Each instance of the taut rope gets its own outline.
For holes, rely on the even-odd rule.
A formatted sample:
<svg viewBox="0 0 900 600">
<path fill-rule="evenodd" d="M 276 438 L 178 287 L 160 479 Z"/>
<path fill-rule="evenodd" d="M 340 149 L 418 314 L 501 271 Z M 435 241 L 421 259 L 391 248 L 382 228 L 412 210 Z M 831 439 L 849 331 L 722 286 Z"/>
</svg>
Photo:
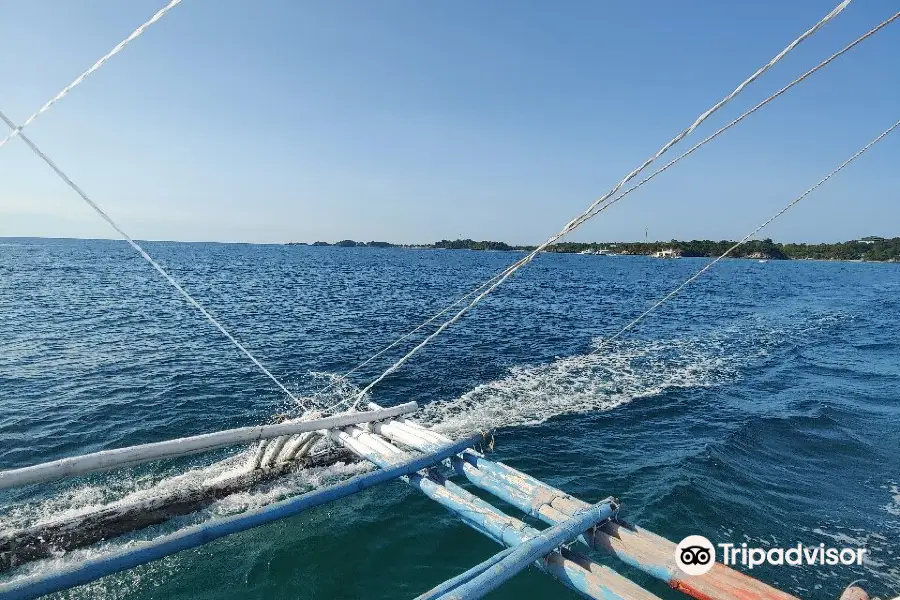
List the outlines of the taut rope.
<svg viewBox="0 0 900 600">
<path fill-rule="evenodd" d="M 752 238 L 760 231 L 778 218 L 854 161 L 893 131 L 900 125 L 900 121 L 897 121 L 836 168 L 785 206 L 778 212 L 729 248 L 721 255 L 706 265 L 654 304 L 648 309 L 630 322 L 616 333 L 603 341 L 591 354 L 595 354 L 612 341 L 631 329 L 652 312 L 676 295 L 684 288 L 710 269 L 740 246 Z"/>
<path fill-rule="evenodd" d="M 802 42 L 843 11 L 849 4 L 851 0 L 843 0 L 830 12 L 742 82 L 730 93 L 704 112 L 690 125 L 661 147 L 656 153 L 627 175 L 608 192 L 596 200 L 581 214 L 573 219 L 554 235 L 507 269 L 499 278 L 449 319 L 393 364 L 358 393 L 352 406 L 356 407 L 361 403 L 372 388 L 398 369 L 430 342 L 469 311 L 519 269 L 530 262 L 544 249 L 575 229 L 591 217 L 595 209 L 614 194 L 678 142 L 691 133 L 708 118 L 740 93 L 749 85 L 780 61 Z"/>
<path fill-rule="evenodd" d="M 169 11 L 182 1 L 180 0 L 171 0 L 169 3 L 136 29 L 126 38 L 115 46 L 106 54 L 98 60 L 87 70 L 77 77 L 54 97 L 48 101 L 20 125 L 15 127 L 0 143 L 0 148 L 17 135 L 39 116 L 64 97 L 74 88 L 84 81 L 84 79 L 100 68 L 104 63 L 117 54 L 131 42 L 142 34 L 148 28 L 160 19 Z"/>
</svg>

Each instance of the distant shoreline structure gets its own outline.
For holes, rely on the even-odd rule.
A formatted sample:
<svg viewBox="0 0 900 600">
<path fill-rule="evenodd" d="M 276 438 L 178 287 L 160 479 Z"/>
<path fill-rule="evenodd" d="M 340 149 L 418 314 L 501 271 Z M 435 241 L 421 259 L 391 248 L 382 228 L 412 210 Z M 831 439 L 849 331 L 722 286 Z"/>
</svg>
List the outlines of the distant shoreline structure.
<svg viewBox="0 0 900 600">
<path fill-rule="evenodd" d="M 890 238 L 870 236 L 855 240 L 830 244 L 776 243 L 770 239 L 749 241 L 737 248 L 730 257 L 763 260 L 838 260 L 884 262 L 900 262 L 900 237 Z M 695 257 L 718 257 L 737 242 L 728 240 L 695 240 L 687 241 L 671 240 L 647 242 L 590 242 L 586 243 L 562 242 L 548 247 L 545 252 L 605 256 L 633 255 L 642 256 Z M 478 241 L 470 239 L 444 240 L 428 244 L 397 244 L 381 241 L 359 242 L 347 239 L 332 243 L 318 241 L 313 243 L 291 242 L 286 246 L 309 246 L 464 250 L 485 251 L 532 251 L 536 246 L 531 245 L 513 245 L 497 241 Z"/>
</svg>

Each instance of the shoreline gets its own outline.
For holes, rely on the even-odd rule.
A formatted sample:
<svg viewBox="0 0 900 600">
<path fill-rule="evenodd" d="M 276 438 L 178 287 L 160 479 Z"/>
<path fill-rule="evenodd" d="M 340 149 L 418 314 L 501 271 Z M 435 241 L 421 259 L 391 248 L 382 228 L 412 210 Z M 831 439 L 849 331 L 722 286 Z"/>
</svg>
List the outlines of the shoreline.
<svg viewBox="0 0 900 600">
<path fill-rule="evenodd" d="M 756 260 L 806 260 L 840 262 L 900 263 L 900 237 L 864 242 L 860 240 L 830 244 L 778 243 L 769 240 L 749 242 L 728 258 Z M 567 254 L 603 254 L 610 257 L 623 256 L 652 256 L 666 250 L 671 257 L 688 258 L 716 258 L 736 242 L 728 241 L 693 240 L 689 242 L 673 240 L 668 242 L 600 242 L 580 243 L 562 242 L 542 251 L 542 253 Z M 528 245 L 513 245 L 502 242 L 463 240 L 443 241 L 430 244 L 396 244 L 388 242 L 356 242 L 348 239 L 336 243 L 215 241 L 149 240 L 138 240 L 143 243 L 156 244 L 203 244 L 248 246 L 305 247 L 393 248 L 415 250 L 463 250 L 489 252 L 531 252 L 536 246 Z M 0 236 L 0 245 L 18 242 L 59 242 L 74 241 L 119 242 L 123 240 L 112 238 L 80 238 L 21 236 Z"/>
<path fill-rule="evenodd" d="M 871 236 L 866 238 L 844 242 L 819 244 L 793 243 L 777 243 L 770 239 L 749 241 L 743 244 L 728 257 L 755 260 L 811 260 L 865 262 L 900 262 L 900 237 L 888 239 Z M 557 253 L 614 256 L 649 256 L 661 258 L 715 258 L 721 256 L 737 242 L 729 240 L 693 240 L 689 241 L 669 240 L 671 241 L 617 242 L 560 242 L 545 249 L 541 253 Z M 507 251 L 530 252 L 537 247 L 532 245 L 514 245 L 498 241 L 477 241 L 469 239 L 442 240 L 431 244 L 394 244 L 387 242 L 357 242 L 353 240 L 343 240 L 333 244 L 320 241 L 310 244 L 292 241 L 288 246 L 345 247 L 466 250 L 475 251 Z"/>
</svg>

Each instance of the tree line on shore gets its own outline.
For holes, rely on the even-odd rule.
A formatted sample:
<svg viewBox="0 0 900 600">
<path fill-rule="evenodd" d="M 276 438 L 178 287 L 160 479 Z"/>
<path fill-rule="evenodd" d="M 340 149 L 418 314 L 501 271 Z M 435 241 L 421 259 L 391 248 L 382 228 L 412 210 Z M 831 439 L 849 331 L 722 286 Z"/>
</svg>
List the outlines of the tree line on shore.
<svg viewBox="0 0 900 600">
<path fill-rule="evenodd" d="M 381 241 L 358 242 L 350 239 L 331 243 L 320 241 L 309 244 L 298 242 L 291 242 L 286 245 L 334 246 L 339 247 L 345 247 L 414 248 L 483 250 L 501 251 L 524 250 L 533 250 L 536 246 L 520 246 L 510 245 L 504 242 L 490 241 L 477 241 L 469 239 L 443 240 L 429 244 L 397 244 Z"/>
<path fill-rule="evenodd" d="M 890 239 L 871 237 L 858 240 L 830 244 L 778 243 L 769 239 L 748 241 L 737 248 L 730 255 L 737 258 L 761 258 L 778 260 L 795 259 L 888 261 L 900 262 L 900 236 Z M 718 257 L 737 242 L 729 240 L 693 240 L 689 241 L 669 240 L 671 241 L 598 243 L 561 242 L 547 248 L 546 252 L 563 253 L 574 253 L 603 250 L 618 254 L 635 255 L 650 255 L 663 250 L 673 250 L 676 254 L 686 257 Z M 429 244 L 394 244 L 389 242 L 342 240 L 333 244 L 325 242 L 314 242 L 311 246 L 370 247 L 389 248 L 394 247 L 494 251 L 532 251 L 536 246 L 519 246 L 497 241 L 478 241 L 470 239 L 444 240 Z M 292 243 L 288 245 L 308 245 L 300 243 Z"/>
</svg>

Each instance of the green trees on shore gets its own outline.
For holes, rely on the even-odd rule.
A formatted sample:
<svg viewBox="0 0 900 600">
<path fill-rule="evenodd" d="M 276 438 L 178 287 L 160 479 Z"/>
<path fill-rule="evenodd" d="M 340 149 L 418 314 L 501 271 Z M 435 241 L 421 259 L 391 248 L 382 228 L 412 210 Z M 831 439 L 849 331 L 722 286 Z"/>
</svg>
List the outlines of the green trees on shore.
<svg viewBox="0 0 900 600">
<path fill-rule="evenodd" d="M 737 248 L 729 255 L 738 258 L 760 258 L 780 260 L 792 259 L 847 260 L 885 261 L 900 262 L 900 237 L 890 239 L 871 237 L 858 240 L 829 244 L 813 244 L 777 243 L 769 239 L 748 241 Z M 671 240 L 667 242 L 656 241 L 652 242 L 587 243 L 562 242 L 549 247 L 546 252 L 563 253 L 577 253 L 587 251 L 606 250 L 615 254 L 648 255 L 670 248 L 683 257 L 718 257 L 734 245 L 735 241 L 690 240 L 686 241 Z M 312 246 L 369 247 L 400 247 L 502 251 L 532 251 L 536 246 L 516 246 L 497 241 L 477 241 L 470 239 L 442 240 L 431 244 L 413 245 L 398 245 L 387 242 L 358 242 L 351 240 L 342 240 L 336 243 L 316 242 Z"/>
<path fill-rule="evenodd" d="M 580 252 L 584 250 L 595 250 L 604 248 L 613 252 L 636 255 L 649 255 L 665 249 L 672 249 L 682 256 L 687 257 L 716 257 L 721 255 L 737 242 L 726 240 L 719 241 L 705 240 L 684 241 L 672 240 L 668 242 L 642 242 L 601 244 L 563 243 L 555 245 L 550 251 L 557 252 Z M 761 240 L 751 240 L 740 246 L 732 252 L 731 256 L 760 258 L 781 259 L 789 258 L 783 251 L 780 244 L 776 244 L 771 239 Z"/>
<path fill-rule="evenodd" d="M 865 241 L 856 240 L 834 244 L 784 244 L 783 248 L 786 255 L 790 258 L 799 258 L 845 260 L 890 261 L 900 262 L 900 237 L 896 238 L 886 239 L 877 238 L 873 240 Z"/>
<path fill-rule="evenodd" d="M 446 240 L 442 240 L 429 246 L 441 249 L 458 249 L 481 250 L 505 251 L 514 250 L 530 250 L 534 248 L 533 246 L 513 246 L 504 242 L 490 241 L 477 241 L 469 239 L 459 239 L 454 241 Z"/>
<path fill-rule="evenodd" d="M 900 237 L 888 239 L 876 238 L 828 244 L 816 244 L 776 243 L 769 239 L 748 241 L 733 251 L 730 256 L 741 258 L 763 258 L 779 260 L 790 259 L 900 261 Z M 609 244 L 587 243 L 561 243 L 548 250 L 558 252 L 578 252 L 603 248 L 620 253 L 640 255 L 648 255 L 664 249 L 672 249 L 686 257 L 718 257 L 737 242 L 726 240 L 719 241 L 703 240 L 684 241 L 672 240 L 668 242 L 646 242 Z"/>
</svg>

